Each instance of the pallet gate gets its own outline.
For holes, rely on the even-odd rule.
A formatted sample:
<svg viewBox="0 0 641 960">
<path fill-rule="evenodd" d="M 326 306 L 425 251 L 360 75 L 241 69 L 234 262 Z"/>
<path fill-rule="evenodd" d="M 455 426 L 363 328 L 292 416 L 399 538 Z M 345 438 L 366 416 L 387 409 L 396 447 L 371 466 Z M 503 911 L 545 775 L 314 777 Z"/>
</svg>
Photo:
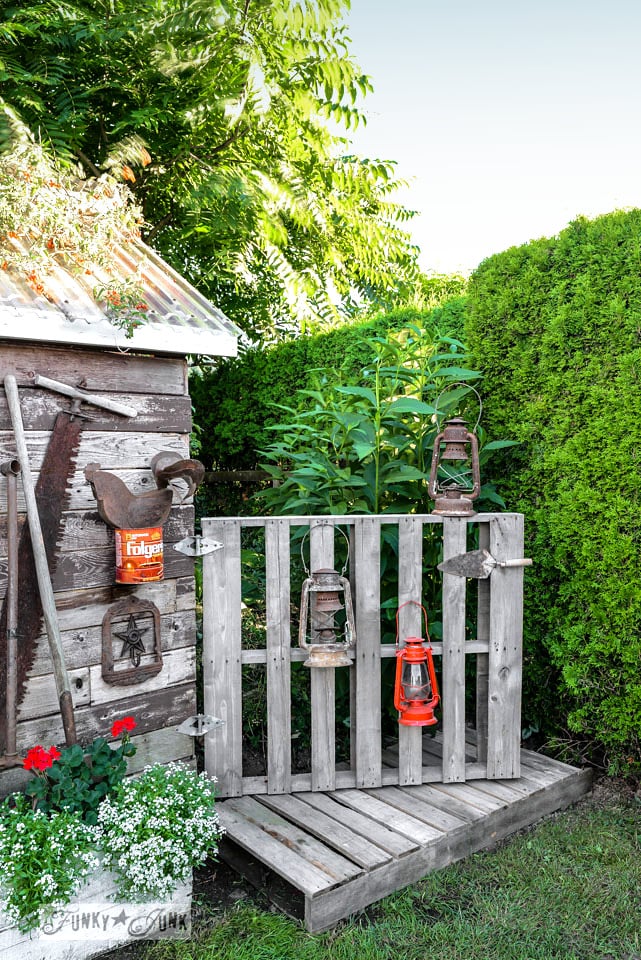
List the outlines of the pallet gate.
<svg viewBox="0 0 641 960">
<path fill-rule="evenodd" d="M 326 929 L 348 914 L 575 801 L 590 788 L 589 774 L 520 748 L 520 713 L 522 665 L 523 568 L 496 566 L 489 577 L 476 581 L 473 611 L 466 601 L 466 578 L 433 570 L 442 580 L 442 641 L 431 644 L 434 656 L 441 659 L 441 726 L 436 738 L 423 727 L 398 727 L 398 740 L 384 744 L 381 668 L 396 653 L 395 643 L 382 642 L 380 584 L 382 527 L 392 531 L 397 543 L 400 638 L 424 634 L 421 612 L 424 537 L 441 532 L 443 560 L 468 552 L 468 539 L 499 562 L 523 557 L 523 516 L 507 513 L 458 518 L 429 515 L 202 519 L 203 536 L 223 546 L 203 558 L 203 655 L 204 711 L 225 721 L 205 736 L 205 770 L 218 781 L 220 819 L 227 831 L 220 854 L 287 912 L 303 919 L 310 932 Z M 335 527 L 349 530 L 351 579 L 356 625 L 356 639 L 350 673 L 350 759 L 336 762 L 336 670 L 316 667 L 310 670 L 311 756 L 307 773 L 292 770 L 291 673 L 307 656 L 291 639 L 292 531 L 302 527 L 309 535 L 310 569 L 334 568 Z M 264 528 L 266 637 L 263 649 L 243 647 L 241 536 L 246 528 Z M 267 722 L 265 771 L 258 775 L 243 770 L 243 669 L 264 664 Z M 466 687 L 475 664 L 475 729 L 466 722 Z M 475 621 L 472 638 L 467 620 Z"/>
</svg>

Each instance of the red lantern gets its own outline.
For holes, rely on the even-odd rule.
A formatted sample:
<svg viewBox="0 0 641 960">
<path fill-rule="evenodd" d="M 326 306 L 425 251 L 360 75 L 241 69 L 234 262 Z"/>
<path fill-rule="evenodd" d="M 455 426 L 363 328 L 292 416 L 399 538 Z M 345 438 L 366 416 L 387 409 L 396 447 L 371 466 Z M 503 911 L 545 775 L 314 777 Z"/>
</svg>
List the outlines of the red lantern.
<svg viewBox="0 0 641 960">
<path fill-rule="evenodd" d="M 425 620 L 427 643 L 421 638 L 413 637 L 406 637 L 403 648 L 399 647 L 398 617 L 404 603 L 398 610 L 396 615 L 397 631 L 396 671 L 394 695 L 394 706 L 399 712 L 399 724 L 409 726 L 420 726 L 433 725 L 437 723 L 434 711 L 440 700 L 427 624 L 427 615 L 425 609 L 420 604 Z"/>
</svg>

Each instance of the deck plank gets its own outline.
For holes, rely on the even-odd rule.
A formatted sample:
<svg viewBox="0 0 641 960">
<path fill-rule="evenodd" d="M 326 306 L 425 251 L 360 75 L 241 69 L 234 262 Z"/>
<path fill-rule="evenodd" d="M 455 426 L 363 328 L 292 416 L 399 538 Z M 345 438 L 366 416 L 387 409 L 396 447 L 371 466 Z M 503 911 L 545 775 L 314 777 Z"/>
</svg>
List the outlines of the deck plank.
<svg viewBox="0 0 641 960">
<path fill-rule="evenodd" d="M 362 868 L 323 844 L 314 837 L 265 805 L 250 797 L 232 798 L 224 804 L 224 808 L 240 815 L 264 831 L 266 835 L 281 841 L 283 846 L 295 852 L 305 860 L 324 873 L 334 882 L 341 882 L 352 879 L 362 873 Z M 297 873 L 290 876 L 283 875 L 291 882 L 297 881 Z"/>
<path fill-rule="evenodd" d="M 401 811 L 384 801 L 359 790 L 343 790 L 334 794 L 333 798 L 370 818 L 372 820 L 385 825 L 400 833 L 419 844 L 428 843 L 442 835 L 440 831 L 430 827 L 416 818 Z"/>
<path fill-rule="evenodd" d="M 327 814 L 338 822 L 343 824 L 359 835 L 367 838 L 377 846 L 396 857 L 401 857 L 418 849 L 418 843 L 380 823 L 372 820 L 358 811 L 345 806 L 324 793 L 310 793 L 297 795 L 312 807 Z"/>
<path fill-rule="evenodd" d="M 296 878 L 296 886 L 307 896 L 311 897 L 328 888 L 336 885 L 336 881 L 332 880 L 327 873 L 310 863 L 303 857 L 250 821 L 241 813 L 233 809 L 229 804 L 235 803 L 233 799 L 218 803 L 217 810 L 221 824 L 229 838 L 252 855 L 258 858 L 273 871 L 289 881 L 292 876 Z"/>
<path fill-rule="evenodd" d="M 368 790 L 368 794 L 377 798 L 418 819 L 442 833 L 446 833 L 463 825 L 465 821 L 443 811 L 410 792 L 411 785 L 398 788 L 390 787 Z"/>
<path fill-rule="evenodd" d="M 352 831 L 345 825 L 318 809 L 310 806 L 295 795 L 261 797 L 261 802 L 291 821 L 360 866 L 369 869 L 388 862 L 393 858 L 390 854 L 364 837 Z"/>
</svg>

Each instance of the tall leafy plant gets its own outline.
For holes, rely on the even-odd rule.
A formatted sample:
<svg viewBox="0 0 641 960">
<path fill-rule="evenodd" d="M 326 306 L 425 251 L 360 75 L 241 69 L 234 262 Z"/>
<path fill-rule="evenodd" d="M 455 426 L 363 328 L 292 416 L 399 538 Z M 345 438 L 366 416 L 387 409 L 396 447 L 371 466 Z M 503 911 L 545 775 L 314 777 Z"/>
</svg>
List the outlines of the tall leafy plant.
<svg viewBox="0 0 641 960">
<path fill-rule="evenodd" d="M 287 418 L 273 427 L 279 438 L 265 449 L 263 467 L 277 484 L 258 493 L 267 511 L 283 514 L 407 513 L 431 510 L 427 489 L 433 444 L 443 418 L 466 408 L 476 398 L 471 386 L 481 375 L 468 367 L 464 343 L 453 337 L 412 326 L 399 333 L 364 339 L 372 354 L 356 383 L 336 384 L 334 372 L 316 371 L 316 386 L 298 392 L 307 402 L 306 407 L 278 405 Z M 484 443 L 483 431 L 479 429 L 483 461 L 494 450 L 506 445 L 508 441 Z M 493 487 L 486 485 L 482 491 L 483 498 L 503 505 Z M 477 409 L 469 411 L 476 420 Z"/>
</svg>

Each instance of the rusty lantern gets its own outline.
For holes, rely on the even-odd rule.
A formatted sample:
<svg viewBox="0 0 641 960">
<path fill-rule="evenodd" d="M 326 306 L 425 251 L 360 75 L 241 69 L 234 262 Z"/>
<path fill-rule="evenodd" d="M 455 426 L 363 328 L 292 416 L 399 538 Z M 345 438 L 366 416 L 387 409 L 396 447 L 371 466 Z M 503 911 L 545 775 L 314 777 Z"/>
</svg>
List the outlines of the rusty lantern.
<svg viewBox="0 0 641 960">
<path fill-rule="evenodd" d="M 427 615 L 423 606 L 418 604 L 424 612 L 427 642 L 417 637 L 409 637 L 405 639 L 403 648 L 399 646 L 398 618 L 401 607 L 397 610 L 396 618 L 397 630 L 396 670 L 394 693 L 394 705 L 399 713 L 399 724 L 406 726 L 423 726 L 433 725 L 438 722 L 434 712 L 440 700 L 427 624 Z"/>
<path fill-rule="evenodd" d="M 468 516 L 474 514 L 473 502 L 480 494 L 480 475 L 477 437 L 475 433 L 468 430 L 466 421 L 458 416 L 446 421 L 442 431 L 436 438 L 434 442 L 428 489 L 429 496 L 436 502 L 432 513 L 448 516 Z M 469 473 L 473 482 L 469 483 Z"/>
<path fill-rule="evenodd" d="M 299 646 L 309 652 L 304 665 L 311 667 L 336 667 L 352 664 L 346 651 L 353 645 L 355 636 L 354 615 L 349 581 L 335 570 L 321 569 L 311 573 L 303 583 L 301 599 L 299 633 Z M 337 623 L 336 618 L 343 610 L 345 615 L 344 624 Z M 341 595 L 344 599 L 344 606 L 341 602 Z"/>
</svg>

